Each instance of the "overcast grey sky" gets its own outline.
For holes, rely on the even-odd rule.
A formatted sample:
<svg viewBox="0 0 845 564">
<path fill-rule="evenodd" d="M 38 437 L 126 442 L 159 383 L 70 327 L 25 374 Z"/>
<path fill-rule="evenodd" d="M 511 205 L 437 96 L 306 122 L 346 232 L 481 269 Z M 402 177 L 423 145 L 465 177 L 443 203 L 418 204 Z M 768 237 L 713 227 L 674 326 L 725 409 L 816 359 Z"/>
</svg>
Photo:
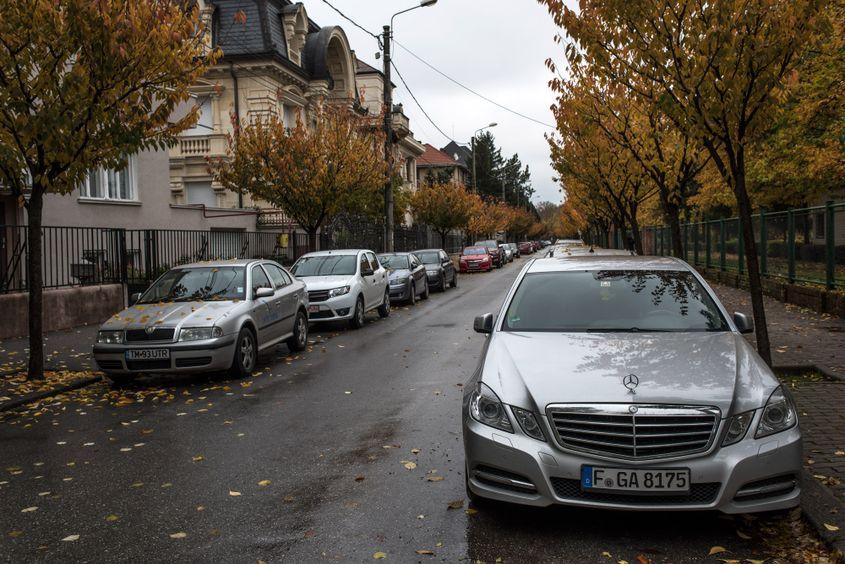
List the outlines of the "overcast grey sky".
<svg viewBox="0 0 845 564">
<path fill-rule="evenodd" d="M 560 57 L 561 49 L 552 42 L 556 29 L 544 7 L 533 0 L 439 0 L 437 4 L 397 16 L 394 39 L 448 75 L 501 104 L 543 122 L 554 123 L 549 107 L 555 99 L 547 85 L 550 75 L 544 63 L 548 56 Z M 516 152 L 531 169 L 536 201 L 547 200 L 559 202 L 561 197 L 550 167 L 548 145 L 544 138 L 547 128 L 502 110 L 453 84 L 416 60 L 396 45 L 394 62 L 417 98 L 436 124 L 449 136 L 459 142 L 468 142 L 475 130 L 491 122 L 499 123 L 492 131 L 507 157 Z M 418 0 L 329 0 L 332 4 L 371 32 L 379 34 L 394 12 L 416 5 Z M 342 25 L 359 59 L 379 68 L 383 63 L 375 58 L 378 47 L 375 40 L 343 19 L 321 0 L 303 0 L 309 16 L 321 26 Z M 395 76 L 395 101 L 403 103 L 416 138 L 439 148 L 449 143 L 426 119 Z"/>
</svg>

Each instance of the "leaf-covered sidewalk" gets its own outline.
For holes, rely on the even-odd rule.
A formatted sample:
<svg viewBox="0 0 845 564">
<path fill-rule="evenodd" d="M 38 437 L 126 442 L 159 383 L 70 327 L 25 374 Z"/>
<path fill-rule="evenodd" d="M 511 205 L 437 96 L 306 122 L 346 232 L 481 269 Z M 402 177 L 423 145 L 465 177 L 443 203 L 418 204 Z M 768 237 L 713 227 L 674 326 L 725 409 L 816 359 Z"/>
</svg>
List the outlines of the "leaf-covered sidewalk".
<svg viewBox="0 0 845 564">
<path fill-rule="evenodd" d="M 840 501 L 845 502 L 845 486 L 842 482 L 845 474 L 845 416 L 842 411 L 845 401 L 845 320 L 775 300 L 767 297 L 765 303 L 772 347 L 773 362 L 776 367 L 814 365 L 842 379 L 827 378 L 816 375 L 790 377 L 783 379 L 790 387 L 797 402 L 804 439 L 805 466 L 817 480 L 830 488 Z M 751 314 L 750 296 L 746 291 L 710 282 L 729 312 L 738 311 Z M 747 336 L 753 344 L 754 334 Z"/>
</svg>

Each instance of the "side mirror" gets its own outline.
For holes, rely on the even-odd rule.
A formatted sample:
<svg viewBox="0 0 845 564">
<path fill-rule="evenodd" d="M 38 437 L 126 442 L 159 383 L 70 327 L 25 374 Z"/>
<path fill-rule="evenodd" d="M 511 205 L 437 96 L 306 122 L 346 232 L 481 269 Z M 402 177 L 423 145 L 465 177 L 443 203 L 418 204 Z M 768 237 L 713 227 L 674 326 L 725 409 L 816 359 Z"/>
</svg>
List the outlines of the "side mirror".
<svg viewBox="0 0 845 564">
<path fill-rule="evenodd" d="M 736 312 L 733 315 L 733 321 L 736 326 L 738 331 L 743 334 L 748 334 L 754 332 L 754 321 L 742 313 Z"/>
<path fill-rule="evenodd" d="M 261 287 L 254 292 L 254 296 L 256 299 L 261 298 L 268 298 L 273 297 L 275 293 L 274 289 L 265 287 Z"/>
<path fill-rule="evenodd" d="M 140 293 L 133 293 L 129 298 L 129 306 L 134 306 L 140 299 L 142 294 Z"/>
<path fill-rule="evenodd" d="M 495 320 L 494 314 L 490 313 L 483 314 L 485 315 L 477 316 L 474 320 L 474 330 L 479 333 L 485 334 L 489 334 L 493 332 L 493 328 Z"/>
</svg>

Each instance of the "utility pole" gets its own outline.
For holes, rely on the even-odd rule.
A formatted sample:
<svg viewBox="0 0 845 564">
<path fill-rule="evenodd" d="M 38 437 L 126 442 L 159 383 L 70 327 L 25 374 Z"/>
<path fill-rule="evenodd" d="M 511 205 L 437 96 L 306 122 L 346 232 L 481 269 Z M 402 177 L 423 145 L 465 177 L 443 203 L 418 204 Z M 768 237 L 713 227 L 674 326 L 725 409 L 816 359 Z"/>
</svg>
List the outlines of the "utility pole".
<svg viewBox="0 0 845 564">
<path fill-rule="evenodd" d="M 383 92 L 384 108 L 385 155 L 388 167 L 387 181 L 384 189 L 385 211 L 385 231 L 384 252 L 394 252 L 394 205 L 392 184 L 393 180 L 393 169 L 394 165 L 393 148 L 392 112 L 393 108 L 392 97 L 391 66 L 391 26 L 385 25 L 383 29 L 383 47 L 384 53 L 383 62 L 384 84 Z"/>
</svg>

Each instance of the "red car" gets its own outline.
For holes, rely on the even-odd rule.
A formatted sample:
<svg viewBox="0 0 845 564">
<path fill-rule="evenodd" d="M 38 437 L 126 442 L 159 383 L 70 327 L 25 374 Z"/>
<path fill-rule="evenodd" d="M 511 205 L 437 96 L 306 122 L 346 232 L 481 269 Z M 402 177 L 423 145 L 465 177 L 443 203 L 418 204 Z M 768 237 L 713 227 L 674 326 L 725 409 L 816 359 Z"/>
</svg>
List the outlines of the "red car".
<svg viewBox="0 0 845 564">
<path fill-rule="evenodd" d="M 461 273 L 477 271 L 482 271 L 489 272 L 493 267 L 493 260 L 488 249 L 483 246 L 471 246 L 463 249 L 459 262 Z"/>
<path fill-rule="evenodd" d="M 532 254 L 535 250 L 533 245 L 531 242 L 525 241 L 526 242 L 521 242 L 517 245 L 521 254 Z"/>
</svg>

